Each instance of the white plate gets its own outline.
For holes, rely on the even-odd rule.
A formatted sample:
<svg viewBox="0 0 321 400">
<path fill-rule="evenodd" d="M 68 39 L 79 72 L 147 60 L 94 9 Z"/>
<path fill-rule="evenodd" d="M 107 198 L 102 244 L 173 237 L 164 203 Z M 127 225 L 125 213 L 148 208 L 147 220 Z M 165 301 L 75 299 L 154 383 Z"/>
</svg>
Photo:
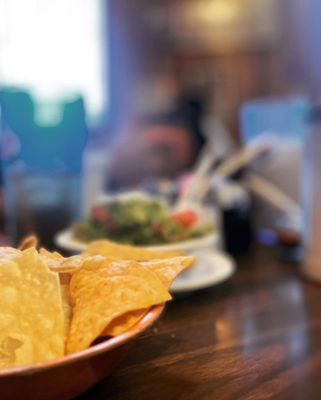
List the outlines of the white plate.
<svg viewBox="0 0 321 400">
<path fill-rule="evenodd" d="M 226 280 L 232 276 L 235 271 L 235 263 L 230 257 L 223 253 L 212 251 L 199 251 L 193 253 L 197 258 L 196 264 L 181 274 L 175 281 L 171 288 L 172 293 L 180 293 L 193 291 L 210 287 L 211 286 L 216 285 Z"/>
<path fill-rule="evenodd" d="M 212 249 L 219 246 L 219 234 L 215 232 L 202 238 L 190 240 L 182 242 L 167 245 L 153 246 L 144 246 L 150 249 L 155 250 L 165 251 L 170 250 L 180 250 L 188 252 L 194 252 L 195 250 L 208 248 Z M 85 250 L 88 244 L 88 243 L 83 242 L 73 236 L 73 232 L 69 229 L 67 229 L 58 233 L 55 237 L 55 241 L 56 245 L 63 249 L 73 253 L 77 253 Z"/>
</svg>

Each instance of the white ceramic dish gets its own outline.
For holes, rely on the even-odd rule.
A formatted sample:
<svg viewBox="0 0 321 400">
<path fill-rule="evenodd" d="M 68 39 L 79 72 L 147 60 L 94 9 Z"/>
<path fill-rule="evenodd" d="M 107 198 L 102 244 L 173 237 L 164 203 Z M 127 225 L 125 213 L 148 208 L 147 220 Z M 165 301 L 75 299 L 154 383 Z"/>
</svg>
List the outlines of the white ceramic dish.
<svg viewBox="0 0 321 400">
<path fill-rule="evenodd" d="M 175 281 L 170 289 L 174 293 L 184 293 L 207 288 L 218 284 L 230 278 L 234 273 L 236 268 L 233 260 L 228 256 L 222 252 L 201 250 L 193 253 L 196 257 L 196 264 L 182 273 Z"/>
<path fill-rule="evenodd" d="M 181 250 L 187 253 L 193 253 L 197 250 L 204 249 L 211 249 L 218 248 L 220 243 L 220 239 L 219 235 L 216 231 L 212 233 L 201 238 L 166 245 L 154 246 L 143 246 L 155 250 Z M 84 251 L 88 244 L 88 243 L 80 241 L 80 240 L 74 237 L 71 229 L 67 229 L 58 233 L 55 237 L 55 242 L 58 247 L 72 253 L 78 253 Z"/>
</svg>

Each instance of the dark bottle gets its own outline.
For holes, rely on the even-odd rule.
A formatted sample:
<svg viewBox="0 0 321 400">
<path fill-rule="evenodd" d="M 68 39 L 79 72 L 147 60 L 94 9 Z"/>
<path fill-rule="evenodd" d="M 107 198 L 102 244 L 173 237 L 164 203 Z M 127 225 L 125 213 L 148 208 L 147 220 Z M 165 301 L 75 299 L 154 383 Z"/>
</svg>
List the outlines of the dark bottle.
<svg viewBox="0 0 321 400">
<path fill-rule="evenodd" d="M 233 255 L 241 254 L 247 251 L 252 241 L 251 206 L 250 198 L 246 190 L 237 183 L 229 181 L 224 181 L 217 185 L 216 192 L 216 198 L 221 210 L 221 222 L 223 237 L 223 244 L 226 251 Z"/>
</svg>

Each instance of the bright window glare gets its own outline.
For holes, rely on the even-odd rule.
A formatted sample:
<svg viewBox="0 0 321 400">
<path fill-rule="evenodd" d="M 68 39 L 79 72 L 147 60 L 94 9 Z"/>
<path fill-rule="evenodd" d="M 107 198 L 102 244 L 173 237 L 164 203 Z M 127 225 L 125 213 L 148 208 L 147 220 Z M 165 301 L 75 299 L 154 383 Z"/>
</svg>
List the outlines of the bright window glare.
<svg viewBox="0 0 321 400">
<path fill-rule="evenodd" d="M 106 88 L 102 80 L 103 73 L 102 36 L 102 14 L 107 10 L 102 10 L 102 0 L 0 0 L 0 84 L 16 86 L 32 90 L 38 100 L 47 102 L 67 98 L 74 93 L 83 95 L 89 115 L 98 117 L 107 101 L 105 92 Z M 104 76 L 107 76 L 106 71 L 106 62 L 104 62 Z"/>
</svg>

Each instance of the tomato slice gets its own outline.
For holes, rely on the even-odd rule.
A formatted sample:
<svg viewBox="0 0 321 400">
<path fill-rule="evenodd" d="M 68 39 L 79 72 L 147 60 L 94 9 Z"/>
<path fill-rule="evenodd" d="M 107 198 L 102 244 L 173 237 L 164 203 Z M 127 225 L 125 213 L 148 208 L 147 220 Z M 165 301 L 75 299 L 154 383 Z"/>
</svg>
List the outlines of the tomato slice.
<svg viewBox="0 0 321 400">
<path fill-rule="evenodd" d="M 173 215 L 172 213 L 172 218 L 183 226 L 187 228 L 193 225 L 197 222 L 198 218 L 198 216 L 196 212 L 194 210 L 190 209 L 191 210 L 187 210 L 176 212 Z"/>
<path fill-rule="evenodd" d="M 98 221 L 106 226 L 106 227 L 111 229 L 114 228 L 114 224 L 112 220 L 112 219 L 108 213 L 103 207 L 99 206 L 94 206 L 91 211 L 91 217 L 97 221 Z"/>
<path fill-rule="evenodd" d="M 102 207 L 98 206 L 94 206 L 91 211 L 91 214 L 94 219 L 99 221 L 102 222 L 105 220 L 106 216 L 106 212 Z"/>
</svg>

